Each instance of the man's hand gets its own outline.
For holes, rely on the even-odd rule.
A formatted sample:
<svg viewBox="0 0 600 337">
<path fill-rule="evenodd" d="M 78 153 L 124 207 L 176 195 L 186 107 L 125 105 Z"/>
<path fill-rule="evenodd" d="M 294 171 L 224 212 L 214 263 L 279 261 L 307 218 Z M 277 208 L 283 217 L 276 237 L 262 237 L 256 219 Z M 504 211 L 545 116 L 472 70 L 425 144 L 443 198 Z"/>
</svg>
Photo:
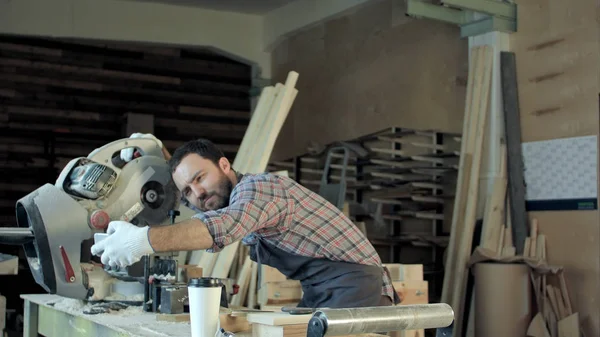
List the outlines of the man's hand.
<svg viewBox="0 0 600 337">
<path fill-rule="evenodd" d="M 150 243 L 148 238 L 148 234 L 149 227 L 138 227 L 130 223 L 123 221 L 110 221 L 107 232 L 108 236 L 103 240 L 91 247 L 91 254 L 101 256 L 102 263 L 106 265 L 124 267 L 128 266 L 139 261 L 142 256 L 152 254 L 155 252 Z"/>
<path fill-rule="evenodd" d="M 121 159 L 126 162 L 130 162 L 133 158 L 134 150 L 136 150 L 132 147 L 121 150 L 120 155 Z M 151 134 L 134 133 L 129 137 L 132 138 L 147 138 L 155 140 L 158 144 L 162 150 L 163 146 L 162 142 L 153 135 Z"/>
</svg>

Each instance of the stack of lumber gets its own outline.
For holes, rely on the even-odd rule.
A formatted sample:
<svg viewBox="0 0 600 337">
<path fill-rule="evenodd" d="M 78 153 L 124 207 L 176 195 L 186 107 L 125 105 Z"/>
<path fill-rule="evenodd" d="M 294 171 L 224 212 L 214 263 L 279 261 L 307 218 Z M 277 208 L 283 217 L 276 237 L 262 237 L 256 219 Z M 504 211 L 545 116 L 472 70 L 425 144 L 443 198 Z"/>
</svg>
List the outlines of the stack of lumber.
<svg viewBox="0 0 600 337">
<path fill-rule="evenodd" d="M 145 45 L 73 41 L 2 35 L 0 39 L 0 224 L 14 225 L 14 205 L 17 200 L 45 183 L 54 181 L 66 163 L 75 157 L 86 156 L 95 149 L 117 139 L 130 136 L 124 129 L 127 113 L 134 113 L 153 116 L 153 130 L 139 130 L 145 132 L 153 132 L 171 152 L 185 142 L 200 136 L 211 139 L 224 150 L 227 157 L 234 158 L 250 119 L 251 66 L 206 51 Z"/>
<path fill-rule="evenodd" d="M 284 85 L 278 82 L 275 86 L 268 86 L 263 89 L 247 130 L 245 134 L 238 153 L 232 165 L 237 172 L 246 173 L 260 173 L 265 172 L 277 137 L 289 112 L 298 92 L 295 87 L 298 77 L 298 73 L 291 71 Z M 249 258 L 245 246 L 238 250 L 240 240 L 225 247 L 222 251 L 215 253 L 196 251 L 192 253 L 188 264 L 195 264 L 202 268 L 204 275 L 217 278 L 237 277 L 237 283 L 240 287 L 236 295 L 231 299 L 236 303 L 244 303 L 247 294 L 254 294 L 254 291 L 250 291 L 252 275 L 256 273 L 254 265 Z M 241 269 L 239 268 L 240 264 L 235 262 L 241 262 Z"/>
<path fill-rule="evenodd" d="M 453 335 L 458 336 L 462 335 L 468 272 L 468 262 L 471 256 L 473 235 L 476 221 L 476 210 L 482 198 L 479 193 L 480 170 L 481 166 L 483 141 L 489 106 L 489 98 L 491 83 L 493 54 L 491 46 L 479 46 L 471 48 L 471 57 L 465 105 L 465 110 L 456 192 L 447 257 L 441 302 L 450 304 L 456 314 Z M 489 213 L 494 212 L 492 208 L 488 208 Z M 502 186 L 502 178 L 497 185 Z M 490 203 L 498 201 L 494 198 Z"/>
</svg>

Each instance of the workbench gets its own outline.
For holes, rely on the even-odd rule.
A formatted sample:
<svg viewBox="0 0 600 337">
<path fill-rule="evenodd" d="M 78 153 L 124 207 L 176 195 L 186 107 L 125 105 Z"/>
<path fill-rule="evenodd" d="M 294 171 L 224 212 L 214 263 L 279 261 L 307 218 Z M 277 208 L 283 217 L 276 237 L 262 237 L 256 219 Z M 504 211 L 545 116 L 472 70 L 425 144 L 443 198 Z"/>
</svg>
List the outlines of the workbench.
<svg viewBox="0 0 600 337">
<path fill-rule="evenodd" d="M 89 336 L 100 337 L 124 336 L 131 337 L 189 337 L 191 333 L 189 322 L 172 322 L 157 320 L 157 313 L 143 312 L 141 306 L 133 306 L 115 312 L 91 315 L 83 313 L 85 306 L 82 301 L 49 294 L 27 294 L 20 297 L 24 300 L 24 337 L 37 337 L 38 333 L 46 337 L 85 337 Z M 306 332 L 301 329 L 300 325 L 306 324 L 275 325 L 266 321 L 289 320 L 293 321 L 297 320 L 305 321 L 298 316 L 279 315 L 275 313 L 260 313 L 261 316 L 247 319 L 254 322 L 250 331 L 235 332 L 235 337 L 253 337 L 252 329 L 256 331 L 254 337 L 286 336 L 295 337 L 305 336 Z M 374 337 L 383 335 L 371 334 L 362 334 L 351 337 Z M 283 331 L 277 332 L 278 326 Z M 248 315 L 258 315 L 254 313 Z"/>
<path fill-rule="evenodd" d="M 24 337 L 37 337 L 38 333 L 46 337 L 94 336 L 99 337 L 125 336 L 132 337 L 171 337 L 190 336 L 191 332 L 189 322 L 180 322 L 176 323 L 157 321 L 155 313 L 143 312 L 141 307 L 131 307 L 119 311 L 103 314 L 87 315 L 83 313 L 83 305 L 81 301 L 48 294 L 29 294 L 20 296 L 24 301 Z M 236 337 L 252 337 L 251 331 L 242 333 L 236 333 Z"/>
</svg>

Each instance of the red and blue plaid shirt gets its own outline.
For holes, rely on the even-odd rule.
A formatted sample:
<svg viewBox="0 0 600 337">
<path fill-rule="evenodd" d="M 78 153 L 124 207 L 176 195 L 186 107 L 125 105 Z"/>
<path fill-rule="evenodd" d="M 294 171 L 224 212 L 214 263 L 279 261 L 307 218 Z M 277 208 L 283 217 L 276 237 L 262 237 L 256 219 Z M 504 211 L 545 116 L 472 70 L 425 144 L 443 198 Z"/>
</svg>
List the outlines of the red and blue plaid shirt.
<svg viewBox="0 0 600 337">
<path fill-rule="evenodd" d="M 278 248 L 290 253 L 304 256 L 369 265 L 382 266 L 381 260 L 374 248 L 362 232 L 336 207 L 317 194 L 289 178 L 268 173 L 239 175 L 238 182 L 232 191 L 229 206 L 218 210 L 200 212 L 193 216 L 206 224 L 215 244 L 208 252 L 218 252 L 225 246 L 237 241 L 252 233 L 260 237 Z M 382 294 L 394 299 L 392 283 L 387 273 L 383 271 Z"/>
</svg>

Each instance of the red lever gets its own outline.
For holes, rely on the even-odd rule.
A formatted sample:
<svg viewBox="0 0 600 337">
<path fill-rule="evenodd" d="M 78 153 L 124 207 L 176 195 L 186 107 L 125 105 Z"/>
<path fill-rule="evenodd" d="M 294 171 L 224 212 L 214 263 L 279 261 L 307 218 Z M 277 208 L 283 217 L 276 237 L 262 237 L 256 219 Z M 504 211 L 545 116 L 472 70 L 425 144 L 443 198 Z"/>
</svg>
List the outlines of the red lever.
<svg viewBox="0 0 600 337">
<path fill-rule="evenodd" d="M 59 246 L 65 268 L 65 270 L 66 282 L 71 283 L 75 282 L 75 275 L 72 267 L 67 254 L 63 246 Z"/>
<path fill-rule="evenodd" d="M 238 284 L 234 284 L 233 286 L 233 290 L 232 288 L 233 292 L 232 293 L 233 295 L 238 294 L 240 286 Z"/>
</svg>

